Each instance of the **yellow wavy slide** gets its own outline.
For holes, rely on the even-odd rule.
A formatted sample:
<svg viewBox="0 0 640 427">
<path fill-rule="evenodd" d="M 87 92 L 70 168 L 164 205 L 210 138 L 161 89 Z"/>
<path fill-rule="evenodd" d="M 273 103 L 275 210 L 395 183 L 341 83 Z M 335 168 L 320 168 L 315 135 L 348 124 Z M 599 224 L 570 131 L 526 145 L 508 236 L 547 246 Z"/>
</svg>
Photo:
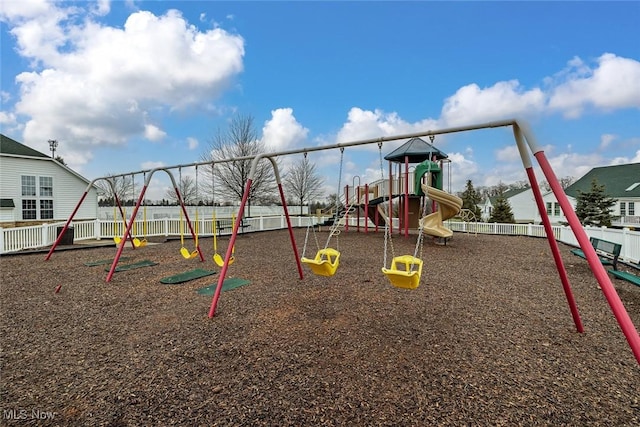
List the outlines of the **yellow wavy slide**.
<svg viewBox="0 0 640 427">
<path fill-rule="evenodd" d="M 422 218 L 420 221 L 424 233 L 438 237 L 447 238 L 453 236 L 453 231 L 443 225 L 443 221 L 451 218 L 455 216 L 460 212 L 463 202 L 459 197 L 433 187 L 427 185 L 423 183 L 421 186 L 423 191 L 428 198 L 438 203 L 438 210 Z"/>
</svg>

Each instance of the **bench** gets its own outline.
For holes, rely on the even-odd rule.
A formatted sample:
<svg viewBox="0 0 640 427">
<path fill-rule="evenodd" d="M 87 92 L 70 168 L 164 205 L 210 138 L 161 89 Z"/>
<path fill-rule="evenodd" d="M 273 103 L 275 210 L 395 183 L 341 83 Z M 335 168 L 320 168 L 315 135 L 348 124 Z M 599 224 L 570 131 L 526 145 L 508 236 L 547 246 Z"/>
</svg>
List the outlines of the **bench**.
<svg viewBox="0 0 640 427">
<path fill-rule="evenodd" d="M 623 271 L 612 270 L 608 270 L 608 272 L 612 274 L 617 278 L 624 280 L 636 285 L 636 286 L 640 286 L 640 276 L 635 275 L 631 273 Z"/>
<path fill-rule="evenodd" d="M 232 230 L 234 224 L 232 218 L 225 218 L 223 219 L 216 219 L 216 229 L 219 237 L 223 230 Z M 243 217 L 240 223 L 239 229 L 241 233 L 244 232 L 244 229 L 250 227 L 251 225 L 245 222 Z"/>
<path fill-rule="evenodd" d="M 592 237 L 590 239 L 591 244 L 595 250 L 600 260 L 603 265 L 609 265 L 613 266 L 613 270 L 617 270 L 617 263 L 621 251 L 622 245 L 620 244 Z M 570 252 L 575 255 L 586 259 L 584 252 L 580 249 L 575 249 Z"/>
</svg>

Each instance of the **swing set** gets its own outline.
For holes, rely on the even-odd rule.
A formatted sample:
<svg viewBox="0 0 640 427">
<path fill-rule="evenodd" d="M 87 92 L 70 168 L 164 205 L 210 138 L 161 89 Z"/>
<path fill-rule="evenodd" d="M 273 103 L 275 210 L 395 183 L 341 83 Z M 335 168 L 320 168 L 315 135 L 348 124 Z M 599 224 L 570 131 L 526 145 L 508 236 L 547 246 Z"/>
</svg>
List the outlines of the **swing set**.
<svg viewBox="0 0 640 427">
<path fill-rule="evenodd" d="M 584 331 L 558 244 L 555 240 L 551 224 L 534 171 L 530 153 L 535 157 L 554 195 L 558 201 L 600 287 L 638 363 L 640 363 L 640 336 L 599 258 L 555 174 L 544 152 L 526 122 L 514 119 L 506 119 L 491 122 L 469 125 L 370 139 L 262 154 L 253 157 L 222 160 L 231 161 L 252 159 L 251 165 L 233 229 L 208 314 L 210 318 L 214 317 L 232 255 L 240 224 L 256 172 L 258 163 L 265 159 L 271 162 L 282 204 L 299 277 L 303 279 L 303 269 L 296 243 L 278 168 L 275 158 L 299 153 L 365 145 L 387 141 L 396 141 L 435 135 L 450 134 L 493 128 L 511 128 L 528 179 L 531 185 L 562 286 L 576 328 L 579 333 Z M 125 244 L 126 238 L 130 236 L 133 222 L 152 176 L 158 170 L 164 170 L 170 176 L 188 226 L 194 239 L 195 235 L 173 176 L 166 168 L 157 168 L 150 171 L 118 248 L 106 281 L 110 282 Z M 405 256 L 397 257 L 393 256 L 391 270 L 405 268 L 404 273 L 393 277 L 402 276 L 403 280 L 397 279 L 396 284 L 411 287 L 414 283 L 413 274 L 419 279 L 421 273 L 419 259 L 410 259 Z M 63 238 L 70 224 L 95 182 L 102 177 L 90 182 L 81 197 L 45 258 L 49 260 L 55 249 Z M 202 252 L 197 248 L 202 262 Z M 337 259 L 332 262 L 337 266 Z"/>
</svg>

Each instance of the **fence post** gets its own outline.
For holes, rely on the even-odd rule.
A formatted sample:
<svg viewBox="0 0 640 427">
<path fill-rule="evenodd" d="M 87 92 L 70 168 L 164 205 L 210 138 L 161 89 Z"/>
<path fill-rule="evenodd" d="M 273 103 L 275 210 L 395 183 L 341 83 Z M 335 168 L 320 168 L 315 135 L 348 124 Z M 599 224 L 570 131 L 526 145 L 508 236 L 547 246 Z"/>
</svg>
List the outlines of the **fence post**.
<svg viewBox="0 0 640 427">
<path fill-rule="evenodd" d="M 41 225 L 41 236 L 42 246 L 48 246 L 50 242 L 48 240 L 48 226 L 46 223 Z"/>
<path fill-rule="evenodd" d="M 95 222 L 94 220 L 94 238 L 99 241 L 100 239 L 101 241 L 101 221 L 99 218 L 96 218 Z"/>
<path fill-rule="evenodd" d="M 628 260 L 630 257 L 626 254 L 631 252 L 631 245 L 630 232 L 629 234 L 630 229 L 626 227 L 622 227 L 622 240 L 621 238 L 622 245 L 622 250 L 620 255 L 623 259 Z"/>
<path fill-rule="evenodd" d="M 165 238 L 169 236 L 169 218 L 165 216 L 163 224 L 164 230 L 164 234 Z"/>
<path fill-rule="evenodd" d="M 3 253 L 5 253 L 4 236 L 4 230 L 1 226 L 0 229 L 0 254 Z"/>
</svg>

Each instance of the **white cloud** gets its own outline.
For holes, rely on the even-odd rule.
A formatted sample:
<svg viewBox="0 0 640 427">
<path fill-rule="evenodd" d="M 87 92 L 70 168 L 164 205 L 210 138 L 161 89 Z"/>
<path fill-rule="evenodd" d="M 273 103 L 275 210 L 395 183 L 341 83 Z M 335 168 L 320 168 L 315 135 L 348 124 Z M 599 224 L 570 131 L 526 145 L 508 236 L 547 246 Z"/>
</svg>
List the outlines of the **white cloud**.
<svg viewBox="0 0 640 427">
<path fill-rule="evenodd" d="M 600 154 L 594 153 L 585 154 L 577 153 L 561 153 L 556 156 L 546 156 L 556 176 L 559 177 L 571 176 L 577 178 L 579 178 L 583 176 L 593 168 L 596 167 L 602 166 L 608 162 Z"/>
<path fill-rule="evenodd" d="M 354 107 L 348 112 L 347 120 L 337 134 L 335 138 L 335 143 L 344 143 L 377 138 L 387 136 L 392 136 L 423 132 L 438 128 L 438 122 L 430 118 L 425 119 L 412 123 L 403 120 L 396 112 L 388 113 L 378 109 L 373 111 L 360 109 L 362 108 Z M 384 142 L 383 151 L 386 154 L 392 151 L 406 141 L 399 140 L 392 142 Z M 354 148 L 369 151 L 378 151 L 377 144 L 369 144 Z M 439 142 L 441 145 L 445 138 L 441 138 Z"/>
<path fill-rule="evenodd" d="M 265 122 L 262 131 L 262 140 L 269 151 L 281 151 L 289 149 L 306 141 L 309 130 L 301 125 L 294 116 L 292 108 L 281 108 L 271 111 L 272 118 Z"/>
<path fill-rule="evenodd" d="M 145 137 L 146 138 L 151 141 L 156 142 L 162 139 L 166 136 L 166 132 L 163 131 L 155 125 L 147 124 L 146 126 L 145 124 L 145 129 L 144 133 Z"/>
<path fill-rule="evenodd" d="M 202 31 L 187 22 L 179 11 L 171 10 L 160 17 L 146 11 L 132 13 L 121 28 L 104 26 L 93 21 L 90 13 L 78 24 L 73 19 L 82 9 L 60 8 L 51 3 L 28 1 L 3 3 L 2 18 L 6 20 L 17 40 L 18 52 L 33 62 L 35 70 L 18 74 L 16 81 L 20 88 L 20 98 L 15 106 L 15 113 L 28 117 L 23 136 L 24 142 L 38 149 L 45 149 L 46 140 L 54 138 L 65 142 L 65 159 L 73 167 L 77 167 L 91 159 L 91 145 L 122 144 L 130 138 L 143 135 L 154 141 L 165 135 L 159 128 L 146 124 L 149 117 L 172 111 L 196 106 L 206 108 L 229 86 L 233 78 L 243 70 L 244 40 L 217 27 Z M 109 2 L 103 1 L 89 11 L 106 14 L 110 7 Z"/>
<path fill-rule="evenodd" d="M 50 1 L 44 0 L 22 0 L 18 1 L 5 1 L 0 4 L 0 18 L 3 20 L 26 20 L 45 15 L 54 8 Z"/>
<path fill-rule="evenodd" d="M 165 166 L 165 163 L 161 161 L 146 161 L 141 163 L 141 168 L 144 170 L 151 170 L 157 168 L 159 168 Z"/>
<path fill-rule="evenodd" d="M 636 151 L 634 156 L 630 157 L 621 156 L 619 157 L 615 157 L 615 158 L 611 160 L 610 165 L 616 165 L 632 163 L 636 163 L 640 162 L 640 150 L 639 150 L 637 151 Z"/>
<path fill-rule="evenodd" d="M 601 135 L 600 140 L 599 149 L 604 150 L 602 149 L 607 149 L 616 138 L 617 140 L 617 135 L 613 134 L 605 134 Z"/>
<path fill-rule="evenodd" d="M 93 13 L 100 16 L 104 16 L 108 14 L 110 11 L 110 6 L 111 0 L 98 0 L 97 3 L 93 9 Z"/>
<path fill-rule="evenodd" d="M 496 151 L 496 159 L 501 162 L 516 162 L 521 160 L 521 158 L 517 145 L 513 144 L 509 145 L 501 148 Z"/>
<path fill-rule="evenodd" d="M 3 126 L 10 125 L 14 125 L 16 122 L 16 118 L 15 114 L 6 112 L 0 111 L 0 122 Z"/>
<path fill-rule="evenodd" d="M 188 149 L 190 150 L 194 150 L 199 146 L 199 142 L 197 138 L 189 137 L 187 139 Z"/>
<path fill-rule="evenodd" d="M 447 126 L 457 126 L 511 118 L 517 118 L 539 112 L 543 110 L 545 101 L 545 95 L 540 89 L 536 88 L 528 90 L 523 89 L 517 80 L 498 82 L 490 87 L 482 89 L 475 83 L 467 85 L 457 90 L 455 94 L 445 100 L 441 115 L 441 121 Z"/>
<path fill-rule="evenodd" d="M 469 156 L 458 152 L 448 153 L 449 160 L 452 162 L 445 167 L 451 168 L 451 189 L 458 189 L 463 188 L 467 180 L 471 180 L 476 184 L 479 180 L 479 174 L 480 170 L 477 163 L 472 158 L 472 153 L 468 151 Z"/>
<path fill-rule="evenodd" d="M 560 110 L 567 118 L 578 118 L 588 106 L 607 111 L 624 108 L 640 108 L 640 61 L 628 58 L 620 57 L 610 53 L 605 53 L 597 59 L 598 65 L 592 70 L 580 60 L 575 58 L 569 62 L 567 69 L 557 75 L 555 79 L 562 79 L 551 91 L 549 103 L 549 108 L 553 110 Z"/>
</svg>

